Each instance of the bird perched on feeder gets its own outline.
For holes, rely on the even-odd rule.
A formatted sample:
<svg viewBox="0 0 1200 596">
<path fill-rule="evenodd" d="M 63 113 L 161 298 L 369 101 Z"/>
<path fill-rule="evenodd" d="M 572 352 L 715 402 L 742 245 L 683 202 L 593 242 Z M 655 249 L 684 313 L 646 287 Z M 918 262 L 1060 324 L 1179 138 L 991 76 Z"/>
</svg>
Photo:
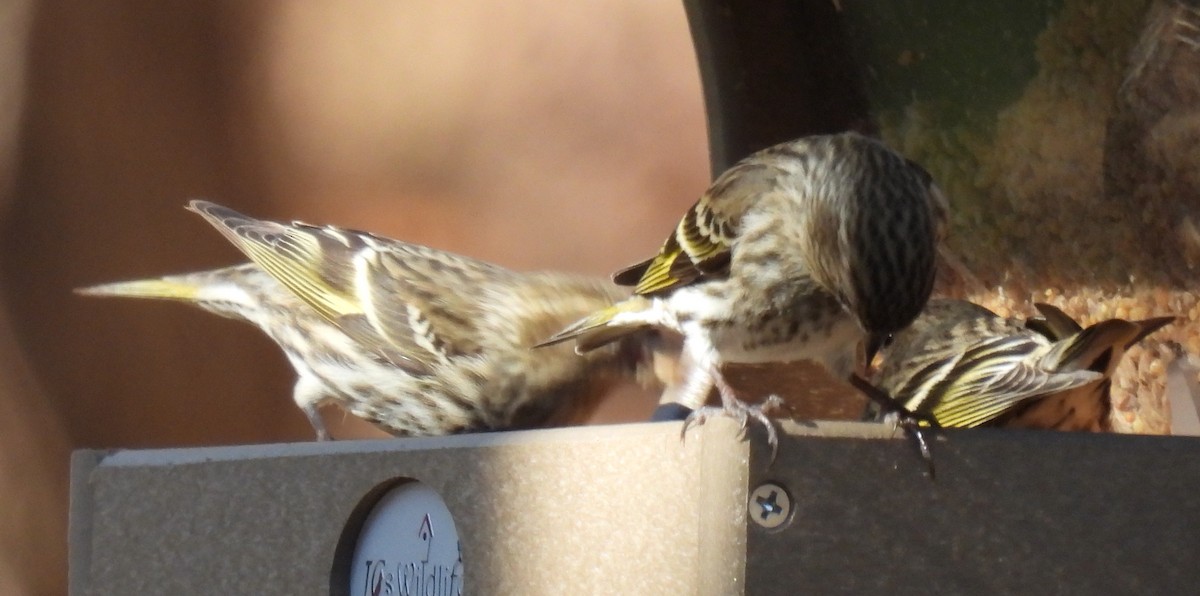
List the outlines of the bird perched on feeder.
<svg viewBox="0 0 1200 596">
<path fill-rule="evenodd" d="M 765 424 L 772 447 L 777 445 L 776 431 L 764 413 L 780 401 L 774 395 L 758 406 L 742 402 L 722 377 L 721 364 L 811 360 L 821 363 L 842 380 L 855 372 L 862 340 L 875 342 L 911 323 L 928 299 L 934 280 L 937 245 L 945 227 L 948 206 L 927 172 L 877 141 L 855 133 L 804 137 L 754 153 L 721 174 L 684 216 L 656 256 L 614 275 L 617 284 L 634 286 L 634 296 L 570 325 L 540 345 L 550 345 L 573 339 L 582 354 L 651 326 L 682 333 L 684 380 L 678 392 L 683 405 L 693 410 L 683 429 L 721 411 L 746 423 L 751 417 Z M 702 407 L 714 386 L 719 391 L 722 407 Z"/>
<path fill-rule="evenodd" d="M 1168 316 L 1132 321 L 1138 328 L 1135 335 L 1122 343 L 1118 341 L 1091 363 L 1088 369 L 1103 373 L 1103 380 L 1094 386 L 1048 395 L 1039 400 L 1022 405 L 1004 420 L 1004 426 L 1014 428 L 1052 429 L 1063 431 L 1088 431 L 1097 432 L 1110 430 L 1111 396 L 1112 378 L 1126 351 L 1146 337 L 1165 326 L 1174 322 L 1177 318 Z M 1035 306 L 1043 317 L 1027 319 L 1026 326 L 1054 341 L 1061 341 L 1086 332 L 1076 321 L 1054 306 L 1037 302 Z"/>
<path fill-rule="evenodd" d="M 610 389 L 624 382 L 653 383 L 643 338 L 634 338 L 582 357 L 565 348 L 549 351 L 529 349 L 535 342 L 571 321 L 618 299 L 618 291 L 606 282 L 558 273 L 520 273 L 470 258 L 349 229 L 257 220 L 210 202 L 193 200 L 189 205 L 254 262 L 205 272 L 96 286 L 78 291 L 88 295 L 172 299 L 193 303 L 215 314 L 251 322 L 282 347 L 298 376 L 293 396 L 322 441 L 329 438 L 317 407 L 331 402 L 395 435 L 416 436 L 542 426 L 583 416 Z"/>
<path fill-rule="evenodd" d="M 961 300 L 932 299 L 921 316 L 880 351 L 884 361 L 875 377 L 877 387 L 907 411 L 928 416 L 940 427 L 1003 426 L 1007 427 L 1098 431 L 1108 429 L 1111 376 L 1126 350 L 1151 333 L 1175 320 L 1170 316 L 1137 321 L 1111 319 L 1083 328 L 1059 309 L 1047 304 L 1034 304 L 1043 317 L 1021 320 L 1001 317 L 986 308 Z"/>
</svg>

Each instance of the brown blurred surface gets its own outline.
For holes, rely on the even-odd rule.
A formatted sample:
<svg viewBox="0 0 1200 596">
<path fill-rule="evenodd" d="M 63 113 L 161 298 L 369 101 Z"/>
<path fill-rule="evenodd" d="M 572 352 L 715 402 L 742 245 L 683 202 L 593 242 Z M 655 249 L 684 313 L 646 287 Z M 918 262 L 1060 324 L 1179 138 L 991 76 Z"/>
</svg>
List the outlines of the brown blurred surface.
<svg viewBox="0 0 1200 596">
<path fill-rule="evenodd" d="M 125 0 L 105 3 L 9 2 L 0 7 L 0 192 L 4 193 L 0 404 L 0 594 L 55 594 L 65 590 L 66 457 L 70 448 L 201 445 L 310 440 L 312 431 L 290 401 L 292 374 L 280 352 L 253 328 L 179 305 L 87 300 L 69 292 L 81 285 L 219 266 L 240 260 L 234 250 L 182 206 L 189 197 L 205 196 L 254 215 L 357 227 L 525 269 L 550 268 L 602 274 L 649 254 L 707 182 L 705 131 L 698 77 L 681 6 L 620 0 L 585 3 L 450 4 L 433 1 L 317 3 Z M 606 404 L 601 420 L 641 419 L 654 407 L 641 395 Z M 329 412 L 335 436 L 377 436 L 367 424 Z"/>
</svg>

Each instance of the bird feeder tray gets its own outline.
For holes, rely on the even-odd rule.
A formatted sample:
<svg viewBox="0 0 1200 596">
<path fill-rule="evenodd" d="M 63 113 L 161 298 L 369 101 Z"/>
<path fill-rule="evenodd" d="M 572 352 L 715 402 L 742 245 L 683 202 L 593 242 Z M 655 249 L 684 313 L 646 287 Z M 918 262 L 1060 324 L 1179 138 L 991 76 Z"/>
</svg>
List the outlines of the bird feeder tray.
<svg viewBox="0 0 1200 596">
<path fill-rule="evenodd" d="M 72 471 L 70 588 L 73 594 L 460 594 L 570 594 L 1019 593 L 1189 593 L 1200 583 L 1195 557 L 1200 538 L 1200 474 L 1195 464 L 1200 438 L 994 430 L 944 433 L 933 445 L 937 479 L 928 478 L 911 442 L 886 425 L 862 423 L 785 423 L 775 463 L 757 428 L 746 441 L 733 421 L 717 418 L 680 438 L 680 423 L 640 424 L 395 440 L 76 453 Z M 386 532 L 373 554 L 355 553 L 379 517 L 386 491 L 419 485 L 427 494 L 410 523 Z M 444 564 L 429 559 L 434 548 L 451 553 Z"/>
</svg>

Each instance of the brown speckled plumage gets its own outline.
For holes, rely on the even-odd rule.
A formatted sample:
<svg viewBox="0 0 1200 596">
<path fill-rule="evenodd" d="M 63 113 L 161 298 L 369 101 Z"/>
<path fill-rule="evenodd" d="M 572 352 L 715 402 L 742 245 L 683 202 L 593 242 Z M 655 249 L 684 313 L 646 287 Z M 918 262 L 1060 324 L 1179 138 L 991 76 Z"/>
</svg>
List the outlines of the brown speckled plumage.
<svg viewBox="0 0 1200 596">
<path fill-rule="evenodd" d="M 640 337 L 581 356 L 566 347 L 533 351 L 530 346 L 581 315 L 612 303 L 620 293 L 604 281 L 554 273 L 519 273 L 470 258 L 352 230 L 258 220 L 209 202 L 195 201 L 189 207 L 202 215 L 255 262 L 219 270 L 84 289 L 85 294 L 164 298 L 187 301 L 224 316 L 246 320 L 259 327 L 284 350 L 298 374 L 294 397 L 322 439 L 328 437 L 316 408 L 331 402 L 395 435 L 437 435 L 471 431 L 536 427 L 579 418 L 617 383 L 652 379 Z"/>
<path fill-rule="evenodd" d="M 932 299 L 922 314 L 882 350 L 883 363 L 874 378 L 878 387 L 911 412 L 928 415 L 945 427 L 999 426 L 1064 430 L 1107 431 L 1111 404 L 1110 391 L 1112 374 L 1128 349 L 1149 334 L 1174 320 L 1171 316 L 1131 322 L 1112 318 L 1084 329 L 1052 305 L 1037 304 L 1041 317 L 1024 320 L 1002 317 L 976 304 L 959 300 Z"/>
<path fill-rule="evenodd" d="M 719 368 L 723 363 L 753 363 L 809 360 L 821 363 L 841 379 L 855 370 L 858 346 L 866 336 L 882 336 L 904 327 L 917 315 L 932 290 L 937 242 L 945 227 L 946 202 L 925 171 L 875 140 L 853 133 L 802 138 L 757 152 L 725 171 L 685 215 L 656 256 L 615 274 L 615 282 L 635 286 L 635 296 L 582 320 L 552 337 L 547 344 L 576 338 L 581 351 L 648 326 L 666 328 L 683 334 L 684 386 L 677 391 L 681 403 L 695 409 L 704 404 L 715 384 L 725 412 L 745 420 L 750 415 L 768 424 L 760 408 L 746 406 L 725 383 Z M 697 408 L 698 420 L 715 412 Z"/>
</svg>

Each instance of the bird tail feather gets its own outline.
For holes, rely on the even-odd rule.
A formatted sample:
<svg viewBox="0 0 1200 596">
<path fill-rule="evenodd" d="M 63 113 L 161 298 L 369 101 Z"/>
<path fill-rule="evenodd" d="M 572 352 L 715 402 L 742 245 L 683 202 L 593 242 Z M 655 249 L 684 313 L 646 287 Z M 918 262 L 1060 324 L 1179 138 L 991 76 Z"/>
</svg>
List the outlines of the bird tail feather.
<svg viewBox="0 0 1200 596">
<path fill-rule="evenodd" d="M 635 296 L 592 314 L 570 325 L 561 331 L 534 346 L 538 348 L 554 345 L 574 339 L 576 343 L 576 352 L 582 354 L 594 350 L 635 332 L 645 327 L 644 323 L 627 324 L 618 322 L 619 315 L 644 310 L 648 304 L 645 298 Z"/>
<path fill-rule="evenodd" d="M 201 288 L 199 284 L 192 283 L 179 276 L 168 276 L 168 277 L 144 279 L 103 284 L 75 289 L 76 294 L 88 296 L 140 298 L 173 300 L 187 302 L 193 302 L 197 300 Z"/>
</svg>

